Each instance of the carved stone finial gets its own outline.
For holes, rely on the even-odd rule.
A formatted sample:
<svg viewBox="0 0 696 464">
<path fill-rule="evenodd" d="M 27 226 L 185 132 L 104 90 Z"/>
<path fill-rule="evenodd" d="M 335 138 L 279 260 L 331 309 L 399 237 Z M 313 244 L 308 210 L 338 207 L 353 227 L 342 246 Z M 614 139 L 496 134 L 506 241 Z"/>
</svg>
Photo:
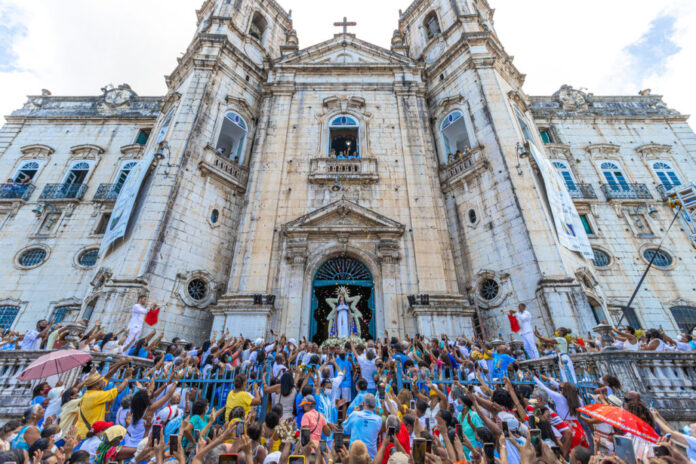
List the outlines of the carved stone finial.
<svg viewBox="0 0 696 464">
<path fill-rule="evenodd" d="M 297 35 L 296 30 L 292 29 L 288 35 L 287 34 L 286 41 L 287 45 L 292 46 L 298 46 L 299 42 Z"/>
<path fill-rule="evenodd" d="M 392 46 L 399 46 L 403 44 L 403 37 L 399 30 L 395 29 L 391 41 Z"/>
<path fill-rule="evenodd" d="M 640 96 L 650 96 L 651 94 L 651 89 L 649 88 L 645 88 L 647 89 L 640 90 L 639 93 Z"/>
<path fill-rule="evenodd" d="M 561 87 L 552 97 L 558 102 L 559 102 L 562 108 L 569 111 L 586 110 L 588 109 L 589 98 L 587 94 L 579 90 L 574 89 L 572 86 L 566 84 L 561 86 Z"/>
<path fill-rule="evenodd" d="M 52 94 L 50 90 L 46 89 L 42 89 L 41 92 L 42 96 L 51 96 Z"/>
<path fill-rule="evenodd" d="M 112 84 L 110 84 L 101 89 L 103 93 L 104 103 L 112 107 L 116 107 L 131 103 L 129 102 L 137 95 L 128 84 L 123 84 L 115 88 Z"/>
</svg>

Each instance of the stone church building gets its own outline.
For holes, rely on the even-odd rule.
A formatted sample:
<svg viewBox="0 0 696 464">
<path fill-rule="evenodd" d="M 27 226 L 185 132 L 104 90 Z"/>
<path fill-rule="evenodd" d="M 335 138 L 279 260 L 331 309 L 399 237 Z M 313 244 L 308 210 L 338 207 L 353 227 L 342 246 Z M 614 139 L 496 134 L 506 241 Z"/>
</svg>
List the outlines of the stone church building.
<svg viewBox="0 0 696 464">
<path fill-rule="evenodd" d="M 7 117 L 0 137 L 0 327 L 26 330 L 42 317 L 71 322 L 86 317 L 114 330 L 126 326 L 137 294 L 146 293 L 163 308 L 158 327 L 168 340 L 175 336 L 200 342 L 213 329 L 255 337 L 274 332 L 321 341 L 327 337 L 327 302 L 341 286 L 357 297 L 362 336 L 461 334 L 509 335 L 509 323 L 501 311 L 526 302 L 537 326 L 546 333 L 562 325 L 584 335 L 601 320 L 618 321 L 650 259 L 654 264 L 625 319 L 634 326 L 663 327 L 672 334 L 696 325 L 696 255 L 684 217 L 666 234 L 675 212 L 666 201 L 671 191 L 687 186 L 696 175 L 696 138 L 684 116 L 647 91 L 635 96 L 597 96 L 564 86 L 551 97 L 527 96 L 523 88 L 525 78 L 496 35 L 491 8 L 486 0 L 416 0 L 399 15 L 390 50 L 368 43 L 352 34 L 345 18 L 332 39 L 300 49 L 290 13 L 273 0 L 205 0 L 199 11 L 196 35 L 166 80 L 168 93 L 157 97 L 140 97 L 127 85 L 105 87 L 99 96 L 55 96 L 45 90 Z M 586 250 L 568 245 L 558 220 L 558 199 L 570 198 L 568 231 Z M 112 214 L 126 188 L 134 194 L 130 214 Z M 117 223 L 125 224 L 122 236 L 107 244 L 104 236 Z M 561 179 L 563 193 L 552 190 L 553 179 Z"/>
</svg>

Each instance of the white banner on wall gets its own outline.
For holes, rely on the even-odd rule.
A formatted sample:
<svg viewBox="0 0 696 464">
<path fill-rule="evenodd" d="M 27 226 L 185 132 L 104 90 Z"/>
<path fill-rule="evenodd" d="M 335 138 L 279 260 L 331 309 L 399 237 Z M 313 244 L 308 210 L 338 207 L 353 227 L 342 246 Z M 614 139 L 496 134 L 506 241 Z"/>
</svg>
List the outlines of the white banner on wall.
<svg viewBox="0 0 696 464">
<path fill-rule="evenodd" d="M 552 212 L 559 241 L 565 247 L 573 251 L 580 252 L 585 258 L 592 259 L 594 255 L 582 222 L 568 191 L 564 180 L 549 160 L 537 151 L 534 144 L 529 142 L 530 149 L 543 177 L 549 203 Z"/>
<path fill-rule="evenodd" d="M 119 194 L 109 220 L 106 231 L 101 244 L 99 252 L 101 257 L 104 253 L 113 242 L 125 235 L 137 196 L 147 173 L 154 159 L 154 151 L 139 162 L 130 172 Z"/>
</svg>

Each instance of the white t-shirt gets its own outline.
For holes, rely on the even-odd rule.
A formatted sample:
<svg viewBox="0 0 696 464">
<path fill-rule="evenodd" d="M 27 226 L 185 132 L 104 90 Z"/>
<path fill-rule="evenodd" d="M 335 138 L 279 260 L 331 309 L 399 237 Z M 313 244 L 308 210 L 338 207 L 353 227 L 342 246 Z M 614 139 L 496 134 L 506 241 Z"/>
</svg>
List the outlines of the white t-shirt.
<svg viewBox="0 0 696 464">
<path fill-rule="evenodd" d="M 358 361 L 360 368 L 361 377 L 367 381 L 367 389 L 375 389 L 376 387 L 373 376 L 376 370 L 375 359 L 371 360 L 367 359 L 366 355 L 362 355 L 358 357 Z"/>
<path fill-rule="evenodd" d="M 520 331 L 518 332 L 522 335 L 526 334 L 533 333 L 533 330 L 531 322 L 532 315 L 529 311 L 525 310 L 524 312 L 517 312 L 515 315 L 517 319 L 520 326 Z"/>
<path fill-rule="evenodd" d="M 39 350 L 41 345 L 42 340 L 39 336 L 39 331 L 32 329 L 26 333 L 22 341 L 20 348 L 22 350 Z"/>
</svg>

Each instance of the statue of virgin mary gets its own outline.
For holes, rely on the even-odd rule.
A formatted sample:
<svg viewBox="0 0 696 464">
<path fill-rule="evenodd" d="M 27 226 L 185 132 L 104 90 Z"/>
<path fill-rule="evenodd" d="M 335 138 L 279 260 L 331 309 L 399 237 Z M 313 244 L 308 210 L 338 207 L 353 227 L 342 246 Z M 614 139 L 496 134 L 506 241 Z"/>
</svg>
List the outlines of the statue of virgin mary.
<svg viewBox="0 0 696 464">
<path fill-rule="evenodd" d="M 329 327 L 328 338 L 344 338 L 352 336 L 360 337 L 361 333 L 359 322 L 363 318 L 356 306 L 361 298 L 360 294 L 350 298 L 347 287 L 340 287 L 336 290 L 337 298 L 327 298 L 326 301 L 332 310 L 327 318 L 329 322 Z"/>
</svg>

